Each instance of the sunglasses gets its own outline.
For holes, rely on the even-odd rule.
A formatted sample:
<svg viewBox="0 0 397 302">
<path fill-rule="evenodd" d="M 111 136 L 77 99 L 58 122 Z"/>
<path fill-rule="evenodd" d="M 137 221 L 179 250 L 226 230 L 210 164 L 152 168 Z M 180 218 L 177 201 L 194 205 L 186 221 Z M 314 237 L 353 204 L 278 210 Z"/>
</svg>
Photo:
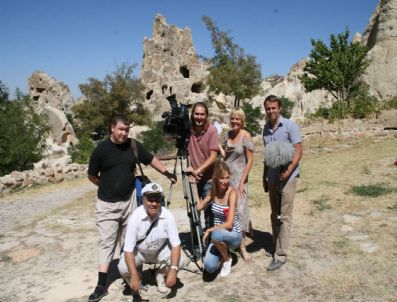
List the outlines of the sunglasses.
<svg viewBox="0 0 397 302">
<path fill-rule="evenodd" d="M 160 203 L 161 201 L 161 195 L 157 194 L 153 194 L 151 195 L 145 195 L 146 200 L 149 202 L 153 202 Z"/>
</svg>

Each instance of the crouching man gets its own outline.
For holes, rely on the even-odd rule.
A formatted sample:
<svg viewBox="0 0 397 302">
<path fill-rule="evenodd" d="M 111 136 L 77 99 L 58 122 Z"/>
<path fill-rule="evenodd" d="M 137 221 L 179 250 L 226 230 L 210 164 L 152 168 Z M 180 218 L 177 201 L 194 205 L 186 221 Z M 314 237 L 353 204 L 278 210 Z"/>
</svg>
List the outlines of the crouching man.
<svg viewBox="0 0 397 302">
<path fill-rule="evenodd" d="M 142 264 L 157 264 L 161 265 L 156 275 L 158 291 L 164 294 L 168 294 L 176 283 L 178 270 L 183 267 L 184 262 L 183 255 L 181 255 L 180 240 L 175 220 L 171 212 L 164 207 L 161 207 L 160 202 L 163 195 L 163 189 L 158 183 L 148 183 L 142 190 L 143 200 L 143 204 L 134 211 L 128 220 L 124 249 L 124 251 L 120 257 L 118 268 L 121 275 L 131 287 L 134 296 L 139 295 L 141 280 Z"/>
</svg>

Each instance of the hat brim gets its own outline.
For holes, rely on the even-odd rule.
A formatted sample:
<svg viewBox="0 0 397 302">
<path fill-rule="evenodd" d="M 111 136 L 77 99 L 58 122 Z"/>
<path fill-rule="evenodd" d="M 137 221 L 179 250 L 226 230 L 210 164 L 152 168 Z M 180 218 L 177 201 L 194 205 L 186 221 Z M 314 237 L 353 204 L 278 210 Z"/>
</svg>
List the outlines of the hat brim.
<svg viewBox="0 0 397 302">
<path fill-rule="evenodd" d="M 148 197 L 154 198 L 161 199 L 162 195 L 162 193 L 156 192 L 148 192 L 144 194 L 143 195 L 143 196 Z"/>
</svg>

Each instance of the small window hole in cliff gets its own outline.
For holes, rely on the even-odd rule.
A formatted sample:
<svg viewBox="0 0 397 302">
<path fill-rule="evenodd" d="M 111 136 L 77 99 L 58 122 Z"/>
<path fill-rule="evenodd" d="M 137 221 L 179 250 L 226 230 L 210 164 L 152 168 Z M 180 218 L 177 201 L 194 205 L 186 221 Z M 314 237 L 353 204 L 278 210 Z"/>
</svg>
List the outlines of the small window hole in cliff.
<svg viewBox="0 0 397 302">
<path fill-rule="evenodd" d="M 191 92 L 196 93 L 201 93 L 202 88 L 202 84 L 200 83 L 194 83 L 191 88 Z"/>
<path fill-rule="evenodd" d="M 151 97 L 153 93 L 153 90 L 151 90 L 147 92 L 146 95 L 146 99 L 149 100 L 150 100 Z"/>
<path fill-rule="evenodd" d="M 189 69 L 185 66 L 181 66 L 180 68 L 180 72 L 183 76 L 185 78 L 189 78 L 190 74 Z"/>
</svg>

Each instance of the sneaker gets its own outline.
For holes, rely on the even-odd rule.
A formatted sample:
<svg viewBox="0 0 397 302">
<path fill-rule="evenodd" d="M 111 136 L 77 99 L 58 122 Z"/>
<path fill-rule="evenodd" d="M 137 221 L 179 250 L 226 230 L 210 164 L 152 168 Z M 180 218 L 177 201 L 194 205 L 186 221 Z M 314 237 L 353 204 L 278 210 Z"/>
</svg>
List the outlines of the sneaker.
<svg viewBox="0 0 397 302">
<path fill-rule="evenodd" d="M 224 262 L 221 269 L 220 276 L 223 277 L 224 277 L 230 274 L 231 271 L 232 259 L 230 256 L 229 260 Z"/>
<path fill-rule="evenodd" d="M 97 285 L 93 293 L 89 296 L 88 301 L 89 302 L 96 302 L 101 300 L 104 296 L 108 295 L 108 289 L 100 285 Z"/>
<path fill-rule="evenodd" d="M 281 261 L 277 259 L 273 259 L 269 266 L 268 265 L 267 270 L 272 271 L 280 268 L 285 262 Z"/>
<path fill-rule="evenodd" d="M 166 294 L 170 293 L 171 289 L 166 286 L 165 281 L 165 275 L 160 273 L 158 273 L 156 277 L 157 287 L 158 291 L 161 293 Z"/>
</svg>

